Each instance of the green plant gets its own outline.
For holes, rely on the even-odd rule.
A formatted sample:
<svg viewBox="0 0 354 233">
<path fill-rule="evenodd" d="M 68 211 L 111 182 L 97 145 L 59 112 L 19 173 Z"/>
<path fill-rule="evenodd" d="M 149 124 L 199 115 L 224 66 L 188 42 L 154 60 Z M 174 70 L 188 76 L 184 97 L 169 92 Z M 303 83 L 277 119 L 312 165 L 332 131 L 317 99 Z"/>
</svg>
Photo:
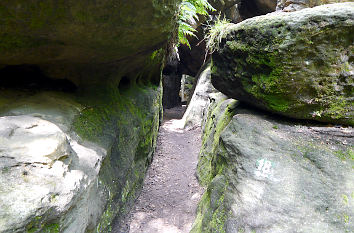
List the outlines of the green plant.
<svg viewBox="0 0 354 233">
<path fill-rule="evenodd" d="M 190 48 L 191 48 L 188 40 L 187 37 L 190 36 L 196 37 L 195 33 L 196 31 L 191 24 L 194 20 L 198 20 L 199 19 L 198 15 L 208 15 L 208 10 L 213 11 L 215 10 L 208 2 L 207 0 L 183 0 L 180 6 L 180 10 L 178 18 L 178 34 L 179 42 L 183 44 L 185 44 Z"/>
<path fill-rule="evenodd" d="M 219 16 L 213 25 L 208 25 L 208 27 L 207 32 L 205 36 L 206 44 L 206 51 L 210 53 L 211 54 L 216 50 L 218 50 L 222 39 L 226 36 L 229 30 L 229 29 L 233 24 L 228 20 L 224 18 L 220 20 L 220 14 Z"/>
</svg>

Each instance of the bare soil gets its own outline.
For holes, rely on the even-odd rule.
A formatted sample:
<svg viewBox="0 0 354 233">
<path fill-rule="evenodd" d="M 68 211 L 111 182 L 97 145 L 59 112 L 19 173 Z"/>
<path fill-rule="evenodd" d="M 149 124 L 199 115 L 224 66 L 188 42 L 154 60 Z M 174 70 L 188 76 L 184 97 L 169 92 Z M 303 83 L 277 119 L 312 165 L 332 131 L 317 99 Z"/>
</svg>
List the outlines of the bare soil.
<svg viewBox="0 0 354 233">
<path fill-rule="evenodd" d="M 147 173 L 141 194 L 137 200 L 135 206 L 123 224 L 119 228 L 114 230 L 114 232 L 147 233 L 185 233 L 190 231 L 196 215 L 197 204 L 203 192 L 203 188 L 199 186 L 195 175 L 199 150 L 201 145 L 201 132 L 200 128 L 196 128 L 187 130 L 181 128 L 181 121 L 185 108 L 180 107 L 165 110 L 164 115 L 164 121 L 160 129 L 156 150 L 153 161 Z"/>
</svg>

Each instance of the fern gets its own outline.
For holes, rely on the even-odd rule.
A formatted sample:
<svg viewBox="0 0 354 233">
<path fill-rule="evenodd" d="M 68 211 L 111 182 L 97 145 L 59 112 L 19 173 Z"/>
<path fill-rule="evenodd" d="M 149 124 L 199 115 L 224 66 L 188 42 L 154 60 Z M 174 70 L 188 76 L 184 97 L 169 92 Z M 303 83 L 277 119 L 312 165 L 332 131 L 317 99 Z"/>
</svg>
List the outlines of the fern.
<svg viewBox="0 0 354 233">
<path fill-rule="evenodd" d="M 180 6 L 180 11 L 178 19 L 178 35 L 179 41 L 181 44 L 185 44 L 190 48 L 191 48 L 189 42 L 187 38 L 188 36 L 195 37 L 197 36 L 195 34 L 196 30 L 192 27 L 191 23 L 195 20 L 198 20 L 198 15 L 208 15 L 208 10 L 213 11 L 215 10 L 208 2 L 207 0 L 183 0 Z"/>
</svg>

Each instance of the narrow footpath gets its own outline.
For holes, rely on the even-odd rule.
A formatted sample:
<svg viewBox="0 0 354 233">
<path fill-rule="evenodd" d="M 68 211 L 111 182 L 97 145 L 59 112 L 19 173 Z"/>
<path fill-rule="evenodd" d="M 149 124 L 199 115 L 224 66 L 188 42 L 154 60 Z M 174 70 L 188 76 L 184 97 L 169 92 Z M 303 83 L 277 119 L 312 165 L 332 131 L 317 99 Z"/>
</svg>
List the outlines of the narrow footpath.
<svg viewBox="0 0 354 233">
<path fill-rule="evenodd" d="M 199 185 L 195 176 L 197 163 L 197 159 L 201 144 L 201 132 L 200 128 L 185 130 L 180 127 L 182 117 L 184 109 L 180 107 L 176 108 L 168 109 L 164 111 L 164 121 L 160 129 L 156 150 L 153 161 L 147 173 L 141 194 L 138 199 L 131 213 L 126 222 L 118 232 L 143 233 L 186 233 L 190 231 L 196 215 L 197 204 L 204 190 Z"/>
</svg>

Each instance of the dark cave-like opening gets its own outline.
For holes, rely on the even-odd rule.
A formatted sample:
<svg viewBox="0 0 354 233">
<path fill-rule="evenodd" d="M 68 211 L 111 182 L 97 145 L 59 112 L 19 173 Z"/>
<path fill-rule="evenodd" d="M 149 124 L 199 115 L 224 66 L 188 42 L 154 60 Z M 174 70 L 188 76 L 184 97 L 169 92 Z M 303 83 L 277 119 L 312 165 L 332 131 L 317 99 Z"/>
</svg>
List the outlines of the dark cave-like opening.
<svg viewBox="0 0 354 233">
<path fill-rule="evenodd" d="M 6 66 L 0 70 L 0 88 L 17 89 L 28 89 L 33 91 L 38 90 L 47 90 L 67 92 L 74 92 L 77 90 L 77 86 L 74 83 L 67 79 L 52 79 L 45 75 L 41 70 L 39 66 L 35 65 L 27 64 L 21 65 L 10 65 Z"/>
<path fill-rule="evenodd" d="M 252 18 L 253 17 L 267 14 L 272 12 L 276 10 L 277 0 L 241 0 L 241 2 L 238 8 L 242 19 Z"/>
<path fill-rule="evenodd" d="M 118 85 L 118 89 L 122 90 L 127 89 L 130 87 L 130 80 L 128 76 L 123 76 L 120 80 Z"/>
</svg>

